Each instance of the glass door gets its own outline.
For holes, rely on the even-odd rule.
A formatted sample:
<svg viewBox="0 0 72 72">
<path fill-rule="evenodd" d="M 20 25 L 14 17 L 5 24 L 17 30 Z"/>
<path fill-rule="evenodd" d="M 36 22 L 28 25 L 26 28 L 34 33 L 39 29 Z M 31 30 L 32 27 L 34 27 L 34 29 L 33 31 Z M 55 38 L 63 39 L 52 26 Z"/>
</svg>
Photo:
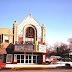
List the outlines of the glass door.
<svg viewBox="0 0 72 72">
<path fill-rule="evenodd" d="M 31 59 L 32 61 L 31 57 L 33 56 L 29 55 L 29 63 L 33 63 L 32 62 Z"/>
<path fill-rule="evenodd" d="M 36 63 L 36 56 L 33 56 L 33 63 Z"/>
<path fill-rule="evenodd" d="M 30 64 L 31 63 L 35 63 L 35 65 L 38 61 L 38 56 L 37 55 L 33 55 L 23 54 L 18 54 L 17 57 L 17 63 L 26 63 Z"/>
<path fill-rule="evenodd" d="M 32 63 L 32 62 L 31 59 L 32 61 L 31 57 L 33 56 L 29 55 L 26 55 L 25 63 Z"/>
<path fill-rule="evenodd" d="M 20 63 L 20 55 L 17 55 L 17 63 Z"/>
<path fill-rule="evenodd" d="M 25 63 L 28 63 L 28 55 L 26 55 Z"/>
<path fill-rule="evenodd" d="M 37 64 L 38 62 L 38 56 L 37 55 L 33 55 L 33 63 Z"/>
<path fill-rule="evenodd" d="M 24 63 L 24 55 L 21 55 L 21 63 Z"/>
<path fill-rule="evenodd" d="M 17 55 L 17 63 L 24 63 L 24 55 Z"/>
</svg>

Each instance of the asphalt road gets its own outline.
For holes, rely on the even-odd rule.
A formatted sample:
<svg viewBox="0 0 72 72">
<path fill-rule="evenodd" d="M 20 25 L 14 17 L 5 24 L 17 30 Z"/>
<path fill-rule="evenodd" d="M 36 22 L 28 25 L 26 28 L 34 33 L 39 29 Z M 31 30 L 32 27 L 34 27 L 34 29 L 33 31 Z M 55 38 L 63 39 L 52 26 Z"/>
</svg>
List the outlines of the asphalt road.
<svg viewBox="0 0 72 72">
<path fill-rule="evenodd" d="M 54 69 L 1 69 L 0 72 L 72 72 L 72 68 L 68 69 L 64 68 L 56 68 Z"/>
</svg>

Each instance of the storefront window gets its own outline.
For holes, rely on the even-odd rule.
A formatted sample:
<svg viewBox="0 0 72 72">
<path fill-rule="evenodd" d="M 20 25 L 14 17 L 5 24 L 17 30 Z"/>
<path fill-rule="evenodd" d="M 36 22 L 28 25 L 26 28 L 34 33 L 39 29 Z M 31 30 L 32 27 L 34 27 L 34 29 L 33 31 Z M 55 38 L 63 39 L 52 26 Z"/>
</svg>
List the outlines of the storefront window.
<svg viewBox="0 0 72 72">
<path fill-rule="evenodd" d="M 7 57 L 6 62 L 8 63 L 12 63 L 12 54 L 7 54 Z"/>
<path fill-rule="evenodd" d="M 9 43 L 9 36 L 5 36 L 5 43 Z"/>
</svg>

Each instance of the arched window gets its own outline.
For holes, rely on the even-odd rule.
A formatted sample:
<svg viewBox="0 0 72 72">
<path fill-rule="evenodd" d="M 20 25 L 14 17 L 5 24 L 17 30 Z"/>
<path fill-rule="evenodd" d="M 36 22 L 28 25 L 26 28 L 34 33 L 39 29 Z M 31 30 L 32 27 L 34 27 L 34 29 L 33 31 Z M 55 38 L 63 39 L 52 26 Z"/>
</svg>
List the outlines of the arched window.
<svg viewBox="0 0 72 72">
<path fill-rule="evenodd" d="M 28 27 L 26 30 L 26 37 L 29 38 L 34 38 L 34 29 L 32 27 Z"/>
</svg>

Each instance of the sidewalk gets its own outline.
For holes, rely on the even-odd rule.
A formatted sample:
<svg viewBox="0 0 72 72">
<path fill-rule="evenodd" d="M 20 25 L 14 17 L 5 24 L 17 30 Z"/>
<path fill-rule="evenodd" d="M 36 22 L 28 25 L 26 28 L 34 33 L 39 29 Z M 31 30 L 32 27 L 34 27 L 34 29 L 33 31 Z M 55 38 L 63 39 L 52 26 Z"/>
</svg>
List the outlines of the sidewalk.
<svg viewBox="0 0 72 72">
<path fill-rule="evenodd" d="M 61 66 L 65 66 L 65 64 L 55 64 L 43 65 L 39 64 L 41 65 L 37 64 L 5 64 L 7 65 L 4 67 L 8 68 L 55 68 Z"/>
</svg>

